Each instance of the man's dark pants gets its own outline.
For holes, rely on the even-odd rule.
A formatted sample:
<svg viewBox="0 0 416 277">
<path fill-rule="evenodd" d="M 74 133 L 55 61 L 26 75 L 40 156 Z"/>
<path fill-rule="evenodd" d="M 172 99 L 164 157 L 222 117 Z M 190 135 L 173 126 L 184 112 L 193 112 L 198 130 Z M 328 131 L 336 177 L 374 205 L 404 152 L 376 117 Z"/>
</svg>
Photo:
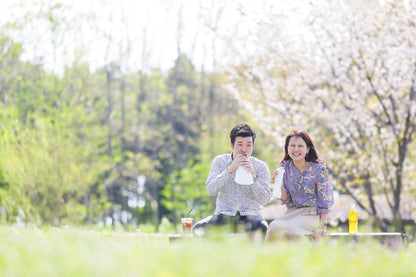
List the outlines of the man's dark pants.
<svg viewBox="0 0 416 277">
<path fill-rule="evenodd" d="M 193 227 L 194 233 L 198 233 L 198 230 L 202 230 L 200 228 L 205 231 L 207 229 L 211 226 L 220 226 L 229 225 L 233 228 L 233 232 L 237 232 L 239 226 L 241 223 L 244 227 L 244 230 L 249 233 L 253 232 L 260 229 L 265 235 L 268 225 L 266 220 L 262 217 L 258 215 L 241 215 L 238 211 L 235 216 L 231 216 L 222 214 L 213 215 L 203 219 L 197 222 Z"/>
</svg>

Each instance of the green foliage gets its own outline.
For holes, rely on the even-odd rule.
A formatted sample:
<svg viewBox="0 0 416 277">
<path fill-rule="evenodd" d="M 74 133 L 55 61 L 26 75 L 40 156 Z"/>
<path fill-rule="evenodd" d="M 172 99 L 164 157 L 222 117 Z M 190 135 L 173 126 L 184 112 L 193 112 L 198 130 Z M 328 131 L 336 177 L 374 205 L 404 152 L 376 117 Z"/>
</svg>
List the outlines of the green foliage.
<svg viewBox="0 0 416 277">
<path fill-rule="evenodd" d="M 162 204 L 166 206 L 170 210 L 174 209 L 178 211 L 180 217 L 186 217 L 188 212 L 192 209 L 190 216 L 197 218 L 202 218 L 212 213 L 212 207 L 206 203 L 210 203 L 210 199 L 205 190 L 205 184 L 211 164 L 204 164 L 199 163 L 191 165 L 179 171 L 174 171 L 169 177 L 162 193 L 164 197 Z M 170 201 L 170 199 L 174 199 L 174 201 Z"/>
<path fill-rule="evenodd" d="M 87 145 L 79 144 L 76 134 L 70 127 L 73 115 L 63 112 L 52 117 L 46 114 L 39 116 L 32 114 L 27 121 L 23 121 L 18 115 L 15 108 L 3 108 L 1 115 L 3 127 L 0 134 L 1 156 L 6 158 L 0 160 L 0 166 L 6 187 L 1 190 L 2 196 L 0 200 L 0 204 L 6 207 L 12 219 L 16 217 L 19 209 L 25 213 L 27 221 L 37 223 L 47 222 L 57 224 L 64 218 L 69 221 L 80 222 L 85 219 L 85 211 L 79 207 L 78 198 L 86 194 L 89 185 L 95 181 L 97 172 L 104 170 L 105 166 L 98 163 L 92 165 L 89 161 L 91 157 Z"/>
<path fill-rule="evenodd" d="M 199 219 L 213 211 L 213 203 L 206 193 L 205 184 L 211 162 L 215 155 L 230 151 L 229 131 L 236 124 L 250 119 L 247 113 L 232 96 L 224 92 L 221 86 L 226 80 L 224 74 L 200 74 L 186 55 L 179 56 L 173 68 L 166 74 L 156 69 L 147 73 L 122 73 L 120 65 L 115 61 L 95 72 L 91 72 L 88 64 L 83 62 L 79 50 L 72 65 L 66 68 L 60 76 L 43 71 L 42 64 L 36 65 L 22 61 L 20 56 L 24 53 L 23 44 L 16 43 L 8 37 L 0 36 L 0 106 L 1 110 L 0 151 L 0 214 L 2 222 L 14 222 L 22 217 L 26 223 L 54 225 L 104 222 L 107 218 L 127 211 L 132 217 L 129 222 L 121 222 L 132 226 L 153 224 L 159 226 L 162 218 L 178 219 L 193 207 L 193 215 Z M 55 5 L 42 13 L 38 19 L 47 23 L 56 34 L 64 30 L 61 5 Z M 271 139 L 264 137 L 256 123 L 251 120 L 260 138 L 255 151 L 256 156 L 270 160 L 273 155 Z M 129 195 L 134 195 L 145 201 L 144 207 L 129 207 Z M 137 175 L 146 175 L 145 191 L 137 193 Z M 8 32 L 21 32 L 20 27 L 8 25 Z M 36 21 L 36 16 L 30 12 L 27 22 Z"/>
</svg>

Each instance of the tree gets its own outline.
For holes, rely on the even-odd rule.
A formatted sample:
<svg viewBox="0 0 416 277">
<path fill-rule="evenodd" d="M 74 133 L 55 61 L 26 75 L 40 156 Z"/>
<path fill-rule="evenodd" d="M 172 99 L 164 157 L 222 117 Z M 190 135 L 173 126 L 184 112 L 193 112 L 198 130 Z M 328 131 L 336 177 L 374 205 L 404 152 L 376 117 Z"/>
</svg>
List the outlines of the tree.
<svg viewBox="0 0 416 277">
<path fill-rule="evenodd" d="M 301 27 L 300 45 L 282 32 L 279 40 L 284 47 L 267 39 L 259 39 L 256 35 L 248 34 L 248 39 L 262 42 L 256 49 L 259 54 L 243 55 L 243 62 L 232 70 L 234 83 L 231 88 L 271 133 L 283 135 L 283 130 L 292 127 L 307 128 L 318 143 L 319 149 L 323 149 L 332 175 L 339 185 L 338 189 L 351 194 L 364 209 L 378 221 L 378 210 L 374 203 L 376 194 L 384 194 L 393 215 L 393 225 L 396 230 L 403 231 L 401 200 L 402 193 L 411 191 L 414 167 L 409 160 L 409 151 L 414 145 L 416 122 L 416 56 L 415 7 L 410 3 L 399 1 L 380 3 L 376 1 L 363 2 L 359 1 L 328 1 L 310 5 L 306 24 Z M 261 34 L 279 29 L 276 20 L 271 20 L 273 13 L 268 12 L 265 20 L 257 24 Z M 378 222 L 384 230 L 388 222 Z"/>
<path fill-rule="evenodd" d="M 344 8 L 349 10 L 348 16 L 350 24 L 345 27 L 345 15 L 339 14 L 333 19 L 326 13 L 321 18 L 339 28 L 338 33 L 326 28 L 320 23 L 316 23 L 323 32 L 316 32 L 317 37 L 327 39 L 317 41 L 319 48 L 327 64 L 318 75 L 320 82 L 308 82 L 314 90 L 327 90 L 335 100 L 330 102 L 326 99 L 318 98 L 324 110 L 328 110 L 333 114 L 352 114 L 348 117 L 337 116 L 335 121 L 329 119 L 328 124 L 335 133 L 331 140 L 359 159 L 354 166 L 358 170 L 354 175 L 363 181 L 362 186 L 368 197 L 368 204 L 360 203 L 363 207 L 367 206 L 371 214 L 377 217 L 377 210 L 374 205 L 374 194 L 384 193 L 393 214 L 393 224 L 396 230 L 404 232 L 402 219 L 401 200 L 402 191 L 410 184 L 408 158 L 410 145 L 414 142 L 416 127 L 416 26 L 413 9 L 400 1 L 379 5 L 372 1 L 366 7 L 354 2 Z M 344 186 L 348 191 L 358 185 L 351 182 L 345 182 Z M 328 10 L 334 17 L 336 8 L 331 6 Z M 322 41 L 331 42 L 333 47 L 321 43 Z M 343 171 L 339 170 L 338 176 L 342 176 Z"/>
</svg>

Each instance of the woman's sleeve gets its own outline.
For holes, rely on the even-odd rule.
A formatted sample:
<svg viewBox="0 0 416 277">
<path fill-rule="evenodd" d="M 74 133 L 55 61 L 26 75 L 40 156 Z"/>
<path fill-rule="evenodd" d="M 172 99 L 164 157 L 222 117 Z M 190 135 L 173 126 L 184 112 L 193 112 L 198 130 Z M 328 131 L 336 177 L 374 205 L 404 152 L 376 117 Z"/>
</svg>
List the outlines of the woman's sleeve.
<svg viewBox="0 0 416 277">
<path fill-rule="evenodd" d="M 334 204 L 333 197 L 333 188 L 326 169 L 323 165 L 318 169 L 317 175 L 318 173 L 318 180 L 316 184 L 317 196 L 317 212 L 318 214 L 325 213 L 330 211 L 330 207 Z"/>
</svg>

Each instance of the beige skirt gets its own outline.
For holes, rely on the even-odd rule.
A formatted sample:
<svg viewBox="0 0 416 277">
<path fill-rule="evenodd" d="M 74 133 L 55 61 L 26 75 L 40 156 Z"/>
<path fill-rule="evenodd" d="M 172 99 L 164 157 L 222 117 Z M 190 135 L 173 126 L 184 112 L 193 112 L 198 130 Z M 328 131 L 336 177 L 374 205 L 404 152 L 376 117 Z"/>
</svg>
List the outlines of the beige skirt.
<svg viewBox="0 0 416 277">
<path fill-rule="evenodd" d="M 319 215 L 316 211 L 316 207 L 306 207 L 304 208 L 289 208 L 282 216 L 277 218 L 270 223 L 267 232 L 267 237 L 271 236 L 271 233 L 279 233 L 280 237 L 286 236 L 302 236 L 312 234 L 314 230 L 319 227 Z"/>
</svg>

